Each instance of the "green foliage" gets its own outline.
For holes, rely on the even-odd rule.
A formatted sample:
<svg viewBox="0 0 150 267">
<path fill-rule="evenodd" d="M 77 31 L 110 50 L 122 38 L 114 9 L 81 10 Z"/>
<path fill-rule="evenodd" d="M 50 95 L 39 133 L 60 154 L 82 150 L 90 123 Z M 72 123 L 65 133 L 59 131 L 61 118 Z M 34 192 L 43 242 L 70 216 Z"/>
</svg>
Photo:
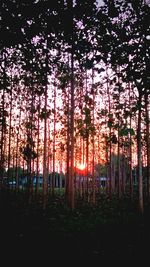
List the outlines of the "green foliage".
<svg viewBox="0 0 150 267">
<path fill-rule="evenodd" d="M 39 115 L 39 117 L 42 121 L 43 120 L 47 118 L 49 118 L 50 115 L 52 111 L 50 110 L 45 110 L 45 108 L 43 108 Z"/>
<path fill-rule="evenodd" d="M 113 134 L 110 139 L 110 140 L 113 144 L 117 144 L 118 143 L 117 136 L 114 134 Z"/>
<path fill-rule="evenodd" d="M 111 128 L 113 127 L 113 120 L 109 119 L 108 123 L 107 124 L 108 127 Z"/>
<path fill-rule="evenodd" d="M 48 204 L 44 214 L 41 206 L 41 199 L 40 195 L 37 196 L 36 201 L 33 201 L 31 205 L 27 205 L 26 200 L 26 195 L 22 193 L 15 196 L 9 196 L 11 201 L 10 202 L 12 209 L 20 208 L 22 210 L 17 210 L 17 214 L 21 211 L 22 218 L 27 219 L 31 220 L 32 216 L 34 215 L 36 219 L 36 226 L 39 222 L 38 218 L 41 218 L 44 225 L 45 230 L 50 234 L 50 238 L 53 235 L 58 235 L 62 237 L 69 237 L 81 235 L 89 233 L 96 236 L 97 234 L 97 230 L 104 226 L 115 226 L 124 225 L 131 226 L 131 225 L 135 226 L 136 223 L 139 223 L 140 219 L 135 202 L 135 200 L 131 203 L 130 199 L 126 196 L 118 201 L 117 197 L 113 195 L 111 200 L 105 195 L 98 196 L 97 203 L 95 207 L 90 204 L 85 202 L 82 198 L 77 198 L 77 205 L 74 211 L 71 211 L 66 205 L 65 199 L 63 194 L 58 194 L 54 197 L 49 197 Z M 23 226 L 26 227 L 26 225 Z"/>
<path fill-rule="evenodd" d="M 16 174 L 17 173 L 19 177 L 24 173 L 24 170 L 20 167 L 15 168 L 14 166 L 14 168 L 12 167 L 8 169 L 6 175 L 9 174 L 9 177 L 13 177 L 14 178 Z"/>
<path fill-rule="evenodd" d="M 93 65 L 93 60 L 89 60 L 87 59 L 84 65 L 84 66 L 88 71 L 88 69 L 92 69 Z"/>
<path fill-rule="evenodd" d="M 26 129 L 32 129 L 32 122 L 26 122 L 25 125 Z"/>
<path fill-rule="evenodd" d="M 122 128 L 121 130 L 120 128 L 119 135 L 122 136 L 128 136 L 129 133 L 132 137 L 133 136 L 135 135 L 135 132 L 133 128 Z"/>
<path fill-rule="evenodd" d="M 32 136 L 28 133 L 27 135 L 27 139 L 26 144 L 25 146 L 20 148 L 21 153 L 23 154 L 23 158 L 28 162 L 33 159 L 37 158 L 38 155 L 37 154 L 34 150 L 35 144 L 35 143 Z"/>
<path fill-rule="evenodd" d="M 77 128 L 80 129 L 83 127 L 84 123 L 82 119 L 77 119 Z"/>
<path fill-rule="evenodd" d="M 88 138 L 89 134 L 89 133 L 86 128 L 81 128 L 79 131 L 80 135 L 85 139 Z"/>
<path fill-rule="evenodd" d="M 37 157 L 37 154 L 29 144 L 27 144 L 26 147 L 22 148 L 21 151 L 25 160 L 28 162 L 29 160 L 34 159 Z"/>
<path fill-rule="evenodd" d="M 58 76 L 58 77 L 60 84 L 60 88 L 65 89 L 68 85 L 70 81 L 71 78 L 69 73 L 65 73 L 66 70 L 64 68 L 64 73 L 60 73 L 62 74 Z M 62 70 L 63 72 L 63 67 Z"/>
<path fill-rule="evenodd" d="M 106 116 L 108 113 L 107 109 L 101 109 L 101 112 L 100 112 L 102 116 Z"/>
<path fill-rule="evenodd" d="M 103 165 L 99 163 L 95 165 L 95 170 L 98 177 L 102 176 L 103 178 L 103 176 L 106 177 L 107 175 L 107 169 L 106 165 Z"/>
</svg>

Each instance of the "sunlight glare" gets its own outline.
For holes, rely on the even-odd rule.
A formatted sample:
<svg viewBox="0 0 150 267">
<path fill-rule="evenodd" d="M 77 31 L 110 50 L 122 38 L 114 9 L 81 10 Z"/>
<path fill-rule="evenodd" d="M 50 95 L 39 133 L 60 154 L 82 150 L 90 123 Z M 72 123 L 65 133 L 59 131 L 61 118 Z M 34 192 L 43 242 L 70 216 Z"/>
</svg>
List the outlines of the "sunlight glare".
<svg viewBox="0 0 150 267">
<path fill-rule="evenodd" d="M 85 163 L 77 163 L 77 166 L 76 167 L 80 170 L 84 170 L 86 167 Z"/>
</svg>

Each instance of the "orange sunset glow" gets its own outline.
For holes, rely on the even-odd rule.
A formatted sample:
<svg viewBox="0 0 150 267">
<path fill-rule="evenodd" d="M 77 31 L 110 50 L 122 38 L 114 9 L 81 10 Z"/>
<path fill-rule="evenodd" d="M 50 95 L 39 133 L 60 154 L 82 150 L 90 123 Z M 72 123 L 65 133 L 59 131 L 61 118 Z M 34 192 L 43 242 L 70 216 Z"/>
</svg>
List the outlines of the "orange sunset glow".
<svg viewBox="0 0 150 267">
<path fill-rule="evenodd" d="M 86 168 L 86 164 L 84 163 L 77 163 L 76 165 L 76 169 L 81 170 L 79 171 L 84 171 Z"/>
</svg>

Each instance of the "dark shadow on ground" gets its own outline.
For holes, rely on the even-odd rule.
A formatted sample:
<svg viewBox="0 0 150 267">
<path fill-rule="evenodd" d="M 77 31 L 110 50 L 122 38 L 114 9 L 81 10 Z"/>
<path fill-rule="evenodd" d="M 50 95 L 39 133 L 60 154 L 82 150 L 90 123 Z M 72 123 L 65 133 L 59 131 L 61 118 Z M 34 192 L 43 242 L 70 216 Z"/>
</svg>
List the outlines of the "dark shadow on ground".
<svg viewBox="0 0 150 267">
<path fill-rule="evenodd" d="M 86 262 L 91 264 L 91 266 L 97 266 L 97 261 L 99 266 L 106 266 L 99 263 L 121 264 L 120 266 L 140 263 L 141 262 L 143 267 L 149 257 L 149 248 L 150 238 L 149 223 L 150 221 L 147 215 L 141 221 L 136 224 L 115 224 L 98 225 L 94 228 L 82 230 L 72 231 L 67 229 L 61 230 L 57 227 L 52 228 L 52 225 L 58 224 L 58 221 L 51 223 L 50 221 L 55 219 L 51 215 L 47 220 L 46 215 L 38 212 L 34 213 L 28 213 L 20 207 L 19 209 L 5 196 L 1 201 L 0 209 L 1 215 L 0 231 L 1 253 L 1 260 L 5 262 L 5 266 L 7 266 L 7 262 L 11 262 L 12 265 L 19 263 L 21 258 L 21 263 L 28 264 L 32 262 L 35 264 L 42 264 L 42 266 L 48 266 L 47 262 L 51 263 L 60 264 L 64 263 L 68 265 L 71 262 L 70 266 L 83 262 L 83 267 Z"/>
</svg>

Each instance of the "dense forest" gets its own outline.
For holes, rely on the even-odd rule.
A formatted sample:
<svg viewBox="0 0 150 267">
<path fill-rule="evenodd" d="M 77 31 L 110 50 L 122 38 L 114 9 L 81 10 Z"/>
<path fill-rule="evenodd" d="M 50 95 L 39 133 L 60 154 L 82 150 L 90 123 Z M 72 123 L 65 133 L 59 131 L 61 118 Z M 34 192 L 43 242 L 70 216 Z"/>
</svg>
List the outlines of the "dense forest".
<svg viewBox="0 0 150 267">
<path fill-rule="evenodd" d="M 39 202 L 45 212 L 50 204 L 53 210 L 58 200 L 59 204 L 57 214 L 61 205 L 65 206 L 68 212 L 74 211 L 84 204 L 85 210 L 100 208 L 105 198 L 107 202 L 112 203 L 119 209 L 119 205 L 128 208 L 126 212 L 131 213 L 131 205 L 135 206 L 139 214 L 143 215 L 145 211 L 149 210 L 150 194 L 150 53 L 150 2 L 146 0 L 84 0 L 57 0 L 53 1 L 41 0 L 6 0 L 0 2 L 0 147 L 0 188 L 2 200 L 6 202 L 7 207 L 9 197 L 12 203 L 15 197 L 20 204 L 37 206 Z"/>
</svg>

